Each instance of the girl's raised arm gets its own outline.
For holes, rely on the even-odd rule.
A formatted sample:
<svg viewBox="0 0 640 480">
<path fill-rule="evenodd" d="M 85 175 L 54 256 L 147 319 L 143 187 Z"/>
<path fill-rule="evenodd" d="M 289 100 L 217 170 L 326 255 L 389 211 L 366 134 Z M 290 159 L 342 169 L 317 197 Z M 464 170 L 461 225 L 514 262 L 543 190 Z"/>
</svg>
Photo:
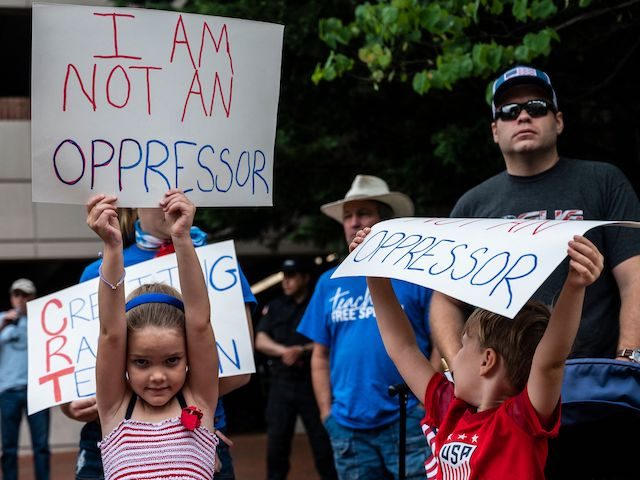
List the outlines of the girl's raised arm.
<svg viewBox="0 0 640 480">
<path fill-rule="evenodd" d="M 99 316 L 100 326 L 96 366 L 96 393 L 99 416 L 107 422 L 116 415 L 123 402 L 127 387 L 125 375 L 126 367 L 127 332 L 125 313 L 124 276 L 123 253 L 122 248 L 123 242 L 118 220 L 118 213 L 115 205 L 117 198 L 113 196 L 97 195 L 87 203 L 87 224 L 104 241 L 103 260 L 99 269 L 100 279 L 98 291 Z"/>
<path fill-rule="evenodd" d="M 172 189 L 166 193 L 160 205 L 163 209 L 166 220 L 171 227 L 171 235 L 177 258 L 178 270 L 185 311 L 186 340 L 189 370 L 186 385 L 200 408 L 212 418 L 218 398 L 218 359 L 215 339 L 210 320 L 210 304 L 204 276 L 190 236 L 190 232 L 196 208 L 190 200 L 179 190 Z"/>
</svg>

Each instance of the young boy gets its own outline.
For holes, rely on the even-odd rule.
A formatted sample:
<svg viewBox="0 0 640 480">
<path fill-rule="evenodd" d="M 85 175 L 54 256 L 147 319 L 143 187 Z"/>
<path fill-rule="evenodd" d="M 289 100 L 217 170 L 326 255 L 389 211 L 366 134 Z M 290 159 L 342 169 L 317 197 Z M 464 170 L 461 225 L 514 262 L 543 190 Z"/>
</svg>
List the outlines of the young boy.
<svg viewBox="0 0 640 480">
<path fill-rule="evenodd" d="M 453 359 L 451 369 L 456 384 L 451 384 L 443 375 L 437 373 L 418 348 L 414 334 L 388 279 L 368 277 L 367 280 L 379 328 L 386 350 L 412 392 L 420 399 L 424 394 L 426 413 L 423 424 L 438 428 L 433 449 L 438 468 L 437 478 L 462 480 L 516 478 L 520 480 L 544 478 L 548 439 L 558 435 L 560 416 L 560 395 L 565 361 L 569 354 L 579 326 L 585 289 L 598 278 L 603 268 L 603 257 L 588 239 L 576 235 L 568 245 L 570 271 L 551 315 L 546 307 L 536 302 L 528 302 L 513 320 L 481 309 L 476 309 L 469 318 L 464 329 L 461 348 Z M 364 239 L 371 229 L 366 228 L 358 233 L 349 248 L 352 252 Z"/>
</svg>

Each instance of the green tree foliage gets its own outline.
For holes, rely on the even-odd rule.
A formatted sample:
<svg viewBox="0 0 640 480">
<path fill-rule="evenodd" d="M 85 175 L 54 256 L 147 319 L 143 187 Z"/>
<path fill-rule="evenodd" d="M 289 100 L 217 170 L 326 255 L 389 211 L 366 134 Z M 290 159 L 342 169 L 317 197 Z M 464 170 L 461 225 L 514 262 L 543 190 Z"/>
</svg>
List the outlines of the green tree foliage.
<svg viewBox="0 0 640 480">
<path fill-rule="evenodd" d="M 397 80 L 410 83 L 416 92 L 423 95 L 434 89 L 451 89 L 459 80 L 476 77 L 486 78 L 513 62 L 530 63 L 540 57 L 549 55 L 553 43 L 559 41 L 558 32 L 551 26 L 558 18 L 559 9 L 554 0 L 440 0 L 427 2 L 419 0 L 382 0 L 375 3 L 366 2 L 356 6 L 353 19 L 347 22 L 334 17 L 319 20 L 320 37 L 331 49 L 326 61 L 317 65 L 312 77 L 314 82 L 331 81 L 364 66 L 367 78 L 376 90 L 381 83 Z M 564 0 L 564 15 L 575 15 L 578 10 L 589 6 L 590 0 Z"/>
</svg>

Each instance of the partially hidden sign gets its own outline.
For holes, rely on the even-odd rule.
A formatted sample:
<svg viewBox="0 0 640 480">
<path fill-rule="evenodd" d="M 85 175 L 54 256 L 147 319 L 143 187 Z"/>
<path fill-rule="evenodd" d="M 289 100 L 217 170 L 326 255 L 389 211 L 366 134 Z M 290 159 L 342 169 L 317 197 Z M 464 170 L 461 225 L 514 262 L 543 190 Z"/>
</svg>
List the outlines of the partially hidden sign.
<svg viewBox="0 0 640 480">
<path fill-rule="evenodd" d="M 638 222 L 491 219 L 438 218 L 400 218 L 377 223 L 360 246 L 350 254 L 334 273 L 332 277 L 359 276 L 385 277 L 403 280 L 439 291 L 467 303 L 513 318 L 540 286 L 567 255 L 568 242 L 576 235 L 581 235 L 592 228 L 609 225 L 640 227 Z"/>
<path fill-rule="evenodd" d="M 95 364 L 99 331 L 98 284 L 100 280 L 97 278 L 34 300 L 27 304 L 28 316 L 28 410 L 30 414 L 52 406 L 95 395 Z M 248 327 L 235 251 L 232 240 L 196 248 L 208 288 L 211 307 L 211 318 L 216 338 L 219 363 L 219 373 L 221 377 L 255 372 L 251 339 Z M 175 253 L 127 267 L 124 286 L 126 294 L 144 283 L 162 282 L 180 289 Z"/>
<path fill-rule="evenodd" d="M 83 204 L 95 193 L 117 194 L 120 206 L 153 207 L 169 188 L 182 188 L 197 206 L 272 206 L 274 148 L 284 26 L 261 22 L 146 9 L 34 4 L 32 36 L 32 192 L 34 201 Z"/>
</svg>

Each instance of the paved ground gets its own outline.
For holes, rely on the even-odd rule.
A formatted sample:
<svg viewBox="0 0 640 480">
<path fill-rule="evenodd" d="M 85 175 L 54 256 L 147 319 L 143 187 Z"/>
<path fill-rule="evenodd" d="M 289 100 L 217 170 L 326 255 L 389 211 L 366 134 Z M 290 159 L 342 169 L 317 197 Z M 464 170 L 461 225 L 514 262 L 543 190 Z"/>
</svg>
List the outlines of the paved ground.
<svg viewBox="0 0 640 480">
<path fill-rule="evenodd" d="M 234 446 L 232 450 L 237 480 L 266 480 L 265 468 L 266 434 L 250 434 L 233 436 Z M 291 470 L 289 476 L 289 480 L 318 480 L 319 476 L 315 472 L 309 445 L 305 434 L 297 434 L 294 438 L 291 460 Z M 70 452 L 54 453 L 52 457 L 52 471 L 51 480 L 73 480 L 76 452 Z M 34 480 L 31 456 L 21 456 L 19 480 Z"/>
</svg>

